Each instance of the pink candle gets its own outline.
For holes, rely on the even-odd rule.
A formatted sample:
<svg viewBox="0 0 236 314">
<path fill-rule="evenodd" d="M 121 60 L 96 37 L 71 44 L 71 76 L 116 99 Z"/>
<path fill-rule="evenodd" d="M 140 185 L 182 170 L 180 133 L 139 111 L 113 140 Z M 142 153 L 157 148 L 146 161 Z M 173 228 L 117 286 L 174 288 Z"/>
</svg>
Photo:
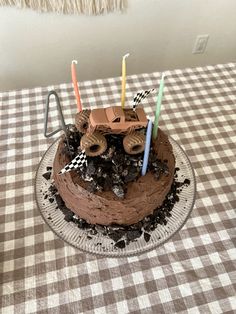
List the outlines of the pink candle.
<svg viewBox="0 0 236 314">
<path fill-rule="evenodd" d="M 74 88 L 75 95 L 77 103 L 78 112 L 82 111 L 82 107 L 81 102 L 80 95 L 79 91 L 78 86 L 76 75 L 76 69 L 75 64 L 77 64 L 77 61 L 75 60 L 73 60 L 71 64 L 71 68 L 72 80 Z"/>
</svg>

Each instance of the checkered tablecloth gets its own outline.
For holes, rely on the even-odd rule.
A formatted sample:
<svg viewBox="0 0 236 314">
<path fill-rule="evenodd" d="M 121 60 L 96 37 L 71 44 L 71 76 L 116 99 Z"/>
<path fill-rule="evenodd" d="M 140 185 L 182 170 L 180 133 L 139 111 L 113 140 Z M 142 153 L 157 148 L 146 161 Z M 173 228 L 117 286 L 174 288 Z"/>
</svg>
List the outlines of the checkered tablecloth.
<svg viewBox="0 0 236 314">
<path fill-rule="evenodd" d="M 171 71 L 166 72 L 165 87 L 160 126 L 183 147 L 190 159 L 195 170 L 197 182 L 197 195 L 193 212 L 184 227 L 168 242 L 159 248 L 139 256 L 124 258 L 104 258 L 82 253 L 60 240 L 45 224 L 37 208 L 34 195 L 34 182 L 35 172 L 42 155 L 54 139 L 45 139 L 43 135 L 43 121 L 45 101 L 49 90 L 55 89 L 60 96 L 67 124 L 72 122 L 76 109 L 75 100 L 71 84 L 0 93 L 1 119 L 1 152 L 0 211 L 1 307 L 2 313 L 102 313 L 231 313 L 236 311 L 236 251 L 235 246 L 236 228 L 236 68 L 234 63 L 221 65 Z M 120 104 L 120 77 L 101 80 L 89 81 L 79 84 L 84 107 Z M 127 98 L 130 102 L 137 91 L 158 87 L 161 73 L 152 73 L 127 77 Z M 156 95 L 152 93 L 143 104 L 148 115 L 152 116 L 155 105 Z M 58 126 L 58 116 L 53 102 L 51 109 L 51 124 L 54 129 Z"/>
</svg>

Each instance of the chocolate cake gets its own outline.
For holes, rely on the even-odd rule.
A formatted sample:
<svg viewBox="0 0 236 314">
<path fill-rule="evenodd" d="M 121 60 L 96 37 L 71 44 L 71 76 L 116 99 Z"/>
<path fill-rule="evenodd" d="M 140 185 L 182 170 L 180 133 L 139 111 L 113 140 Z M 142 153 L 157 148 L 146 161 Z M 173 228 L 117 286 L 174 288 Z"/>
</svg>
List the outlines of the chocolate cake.
<svg viewBox="0 0 236 314">
<path fill-rule="evenodd" d="M 141 176 L 141 171 L 143 155 L 143 151 L 139 145 L 136 153 L 132 152 L 132 147 L 125 148 L 125 136 L 124 132 L 115 133 L 103 130 L 103 135 L 106 141 L 105 147 L 91 150 L 91 154 L 87 154 L 87 165 L 72 171 L 63 174 L 59 174 L 62 169 L 77 155 L 81 148 L 82 139 L 85 132 L 89 126 L 85 124 L 81 124 L 86 130 L 84 130 L 79 127 L 69 129 L 67 136 L 70 146 L 69 148 L 64 136 L 62 137 L 58 146 L 53 165 L 53 178 L 57 189 L 67 208 L 90 224 L 101 225 L 106 226 L 114 224 L 119 225 L 129 225 L 137 223 L 153 213 L 155 209 L 161 206 L 170 190 L 172 185 L 175 172 L 175 158 L 167 135 L 160 129 L 158 129 L 158 135 L 156 140 L 152 141 L 151 146 L 148 163 L 147 175 Z M 140 145 L 142 139 L 145 139 L 146 129 L 142 127 L 138 140 Z M 84 142 L 86 147 L 82 147 L 86 152 L 87 146 L 87 138 Z M 89 116 L 91 112 L 87 112 L 85 116 Z M 77 115 L 76 122 L 80 120 Z M 98 150 L 98 154 L 94 153 Z"/>
<path fill-rule="evenodd" d="M 115 250 L 123 249 L 132 242 L 150 242 L 162 239 L 160 232 L 166 225 L 165 234 L 169 234 L 173 212 L 178 202 L 182 208 L 187 209 L 183 202 L 187 202 L 187 198 L 183 199 L 181 194 L 183 189 L 187 188 L 192 182 L 183 175 L 182 166 L 183 162 L 175 159 L 171 143 L 166 135 L 161 129 L 154 128 L 152 133 L 152 122 L 147 120 L 144 109 L 135 107 L 131 108 L 110 107 L 91 110 L 82 110 L 77 113 L 74 125 L 64 125 L 64 135 L 60 137 L 52 166 L 50 162 L 46 167 L 46 172 L 41 175 L 50 185 L 44 183 L 40 191 L 43 195 L 44 200 L 43 205 L 49 209 L 46 217 L 51 223 L 55 223 L 55 213 L 59 213 L 60 225 L 63 220 L 60 236 L 67 232 L 67 227 L 79 228 L 79 238 L 89 240 L 94 247 L 98 247 L 105 252 L 110 249 Z M 108 250 L 107 244 L 102 240 L 110 242 Z"/>
</svg>

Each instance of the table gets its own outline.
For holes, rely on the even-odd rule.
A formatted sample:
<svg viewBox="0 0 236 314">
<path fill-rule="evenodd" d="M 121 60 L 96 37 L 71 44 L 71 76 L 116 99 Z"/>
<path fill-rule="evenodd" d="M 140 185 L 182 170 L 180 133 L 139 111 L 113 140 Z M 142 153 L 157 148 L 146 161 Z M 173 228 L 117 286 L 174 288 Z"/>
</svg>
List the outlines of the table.
<svg viewBox="0 0 236 314">
<path fill-rule="evenodd" d="M 43 121 L 45 101 L 48 91 L 54 88 L 60 96 L 67 124 L 73 122 L 76 106 L 71 84 L 6 92 L 0 94 L 1 114 L 1 180 L 0 184 L 1 202 L 0 246 L 1 254 L 1 305 L 2 313 L 172 313 L 232 313 L 236 308 L 236 251 L 235 247 L 236 225 L 236 68 L 234 63 L 180 70 L 166 71 L 166 81 L 160 126 L 184 148 L 190 159 L 195 170 L 197 182 L 197 197 L 193 211 L 185 226 L 168 243 L 157 249 L 139 256 L 115 259 L 93 256 L 82 253 L 57 238 L 44 222 L 36 206 L 34 195 L 34 179 L 37 166 L 44 152 L 54 139 L 45 139 L 43 135 Z M 102 80 L 89 81 L 79 84 L 84 108 L 105 105 L 120 104 L 120 78 L 110 78 Z M 161 73 L 131 75 L 127 79 L 127 99 L 131 102 L 134 94 L 138 91 L 158 87 Z M 156 95 L 152 94 L 143 104 L 148 115 L 153 116 Z M 54 102 L 51 109 L 51 124 L 54 129 L 58 126 L 58 117 Z"/>
</svg>

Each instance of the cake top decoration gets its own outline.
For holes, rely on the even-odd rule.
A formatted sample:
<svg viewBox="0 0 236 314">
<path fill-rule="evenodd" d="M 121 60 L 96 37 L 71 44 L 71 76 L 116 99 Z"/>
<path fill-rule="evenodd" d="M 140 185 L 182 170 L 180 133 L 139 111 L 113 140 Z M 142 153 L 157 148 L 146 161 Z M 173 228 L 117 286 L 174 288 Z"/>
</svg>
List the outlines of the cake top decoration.
<svg viewBox="0 0 236 314">
<path fill-rule="evenodd" d="M 105 108 L 95 109 L 84 112 L 83 111 L 76 114 L 76 127 L 80 132 L 84 134 L 81 139 L 80 142 L 81 149 L 85 150 L 87 156 L 95 157 L 104 153 L 107 148 L 107 141 L 104 135 L 111 134 L 119 134 L 124 135 L 123 144 L 125 152 L 132 155 L 142 153 L 145 145 L 145 138 L 144 134 L 147 124 L 147 120 L 145 112 L 142 108 L 138 108 L 135 112 L 130 108 L 123 109 L 118 106 L 113 106 Z"/>
<path fill-rule="evenodd" d="M 59 173 L 59 174 L 63 174 L 70 171 L 75 170 L 79 168 L 82 168 L 84 165 L 87 166 L 87 158 L 84 150 L 82 150 L 77 156 L 62 169 Z"/>
<path fill-rule="evenodd" d="M 44 135 L 47 139 L 48 138 L 54 135 L 60 131 L 62 131 L 64 132 L 67 143 L 68 149 L 71 156 L 69 141 L 68 142 L 67 131 L 67 126 L 65 123 L 65 122 L 61 106 L 60 102 L 59 97 L 55 91 L 50 91 L 47 98 L 45 114 L 44 119 Z M 52 133 L 47 133 L 48 124 L 48 120 L 49 110 L 50 100 L 52 95 L 55 97 L 56 101 L 57 109 L 59 114 L 60 120 L 60 126 L 57 130 L 50 132 Z"/>
<path fill-rule="evenodd" d="M 81 133 L 80 142 L 80 153 L 73 159 L 73 155 L 70 151 L 70 146 L 67 135 L 67 127 L 65 123 L 60 104 L 59 98 L 55 91 L 51 91 L 48 96 L 45 118 L 44 135 L 47 137 L 51 136 L 62 130 L 64 131 L 67 145 L 72 160 L 61 170 L 60 174 L 82 167 L 87 164 L 86 156 L 93 157 L 100 156 L 107 150 L 108 144 L 105 136 L 109 134 L 121 135 L 123 140 L 123 147 L 126 154 L 135 155 L 145 152 L 143 157 L 146 161 L 141 174 L 145 175 L 147 162 L 151 143 L 151 128 L 153 140 L 157 138 L 158 122 L 160 114 L 160 110 L 164 86 L 164 73 L 162 76 L 158 93 L 157 104 L 155 113 L 154 128 L 149 122 L 149 132 L 147 132 L 147 127 L 148 121 L 144 109 L 138 106 L 151 92 L 155 90 L 154 88 L 137 93 L 133 100 L 133 106 L 129 108 L 125 108 L 126 82 L 126 59 L 130 54 L 125 54 L 122 59 L 122 83 L 121 106 L 110 106 L 105 108 L 89 109 L 82 109 L 80 94 L 76 74 L 76 67 L 77 61 L 73 60 L 71 64 L 71 71 L 78 112 L 76 113 L 75 126 L 78 132 Z M 47 135 L 47 128 L 50 95 L 55 95 L 61 122 L 61 128 Z M 149 143 L 145 145 L 147 138 Z"/>
</svg>

